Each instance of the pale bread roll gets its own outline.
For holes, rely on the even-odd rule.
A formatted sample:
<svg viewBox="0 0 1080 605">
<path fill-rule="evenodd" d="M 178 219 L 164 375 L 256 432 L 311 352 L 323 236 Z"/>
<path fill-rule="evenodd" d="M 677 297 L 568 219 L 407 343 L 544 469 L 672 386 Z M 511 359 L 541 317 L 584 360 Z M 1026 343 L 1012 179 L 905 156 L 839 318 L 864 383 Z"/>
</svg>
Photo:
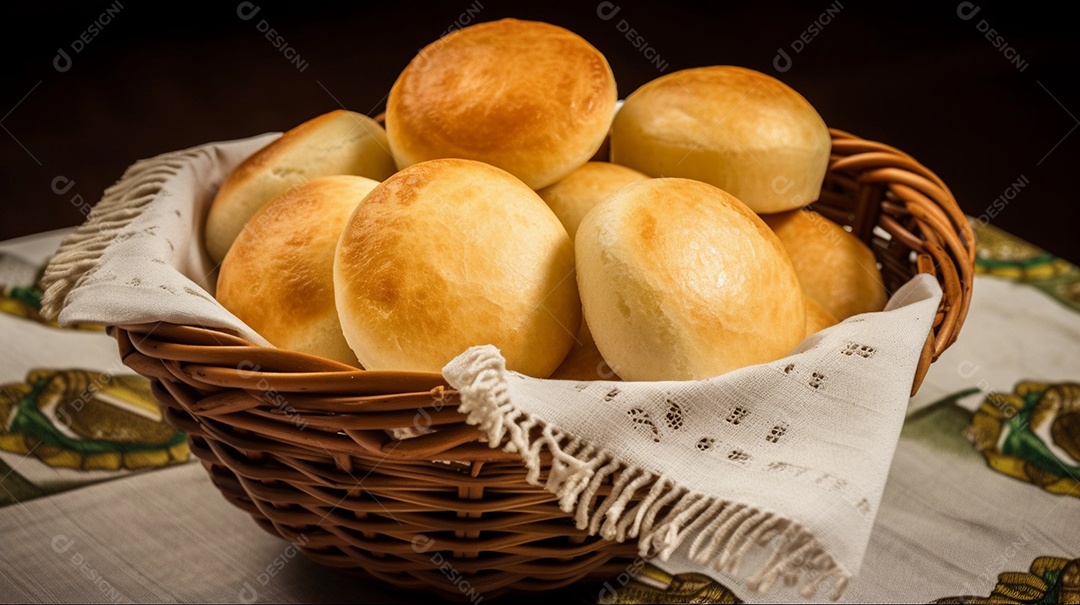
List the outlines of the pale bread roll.
<svg viewBox="0 0 1080 605">
<path fill-rule="evenodd" d="M 826 328 L 830 327 L 839 323 L 837 319 L 812 298 L 808 296 L 804 296 L 806 307 L 806 329 L 805 336 L 808 337 Z"/>
<path fill-rule="evenodd" d="M 422 49 L 397 78 L 388 97 L 386 123 L 391 149 L 400 169 L 429 159 L 456 157 L 481 161 L 503 168 L 536 190 L 551 185 L 589 160 L 602 144 L 609 130 L 617 98 L 614 76 L 604 56 L 583 38 L 561 27 L 539 22 L 504 19 L 473 25 L 450 33 Z"/>
<path fill-rule="evenodd" d="M 779 214 L 761 216 L 783 243 L 791 259 L 805 294 L 816 301 L 839 321 L 860 313 L 881 311 L 887 302 L 887 295 L 876 259 L 868 246 L 851 233 L 817 213 L 805 209 Z"/>
<path fill-rule="evenodd" d="M 583 320 L 577 337 L 570 351 L 564 360 L 550 377 L 551 379 L 585 381 L 605 380 L 612 381 L 617 381 L 621 380 L 612 367 L 599 352 L 587 323 Z"/>
<path fill-rule="evenodd" d="M 333 263 L 339 235 L 355 208 L 379 182 L 367 178 L 352 176 L 329 176 L 309 181 L 268 202 L 248 222 L 221 263 L 215 296 L 223 306 L 277 347 L 317 355 L 356 366 L 358 362 L 343 335 L 336 308 L 333 283 Z"/>
<path fill-rule="evenodd" d="M 537 192 L 559 218 L 572 240 L 576 235 L 578 226 L 589 210 L 605 198 L 629 183 L 649 178 L 648 176 L 635 170 L 607 162 L 588 162 L 556 183 Z"/>
<path fill-rule="evenodd" d="M 711 185 L 688 179 L 666 178 L 641 181 L 627 185 L 595 207 L 581 223 L 576 239 L 579 286 L 586 319 L 600 352 L 624 380 L 687 380 L 713 377 L 744 366 L 775 360 L 787 354 L 805 335 L 805 305 L 795 272 L 782 245 L 760 218 L 735 197 Z"/>
<path fill-rule="evenodd" d="M 570 237 L 574 240 L 580 222 L 589 211 L 602 200 L 629 183 L 650 178 L 637 171 L 605 161 L 590 161 L 556 183 L 536 192 L 553 211 L 567 230 Z M 566 358 L 551 376 L 552 379 L 573 380 L 621 380 L 605 360 L 597 348 L 587 324 L 584 320 L 575 342 Z"/>
<path fill-rule="evenodd" d="M 638 89 L 628 97 L 615 118 L 611 136 L 611 161 L 640 171 L 654 177 L 686 177 L 710 183 L 734 195 L 757 213 L 772 213 L 802 207 L 818 199 L 828 163 L 831 141 L 826 125 L 810 103 L 787 85 L 768 75 L 741 67 L 713 66 L 683 70 L 657 78 Z"/>
<path fill-rule="evenodd" d="M 416 164 L 397 173 L 375 189 L 353 215 L 339 242 L 334 270 L 337 303 L 345 337 L 363 365 L 369 369 L 438 372 L 453 358 L 474 345 L 492 344 L 500 349 L 510 369 L 537 377 L 548 377 L 565 357 L 580 326 L 581 313 L 574 272 L 573 245 L 556 216 L 529 187 L 505 171 L 480 162 L 457 159 L 443 159 Z"/>
<path fill-rule="evenodd" d="M 213 262 L 220 262 L 245 224 L 262 205 L 293 187 L 315 178 L 332 175 L 357 175 L 380 181 L 394 173 L 395 167 L 384 129 L 370 117 L 343 110 L 336 110 L 308 121 L 290 130 L 246 160 L 230 173 L 216 195 L 208 215 L 205 228 L 205 245 Z"/>
</svg>

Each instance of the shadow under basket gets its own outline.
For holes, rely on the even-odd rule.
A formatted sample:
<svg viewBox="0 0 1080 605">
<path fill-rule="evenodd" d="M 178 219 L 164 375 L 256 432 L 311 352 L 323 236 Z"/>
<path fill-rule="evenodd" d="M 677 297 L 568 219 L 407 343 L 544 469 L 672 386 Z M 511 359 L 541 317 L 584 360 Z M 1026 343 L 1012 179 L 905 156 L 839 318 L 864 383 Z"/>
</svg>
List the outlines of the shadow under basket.
<svg viewBox="0 0 1080 605">
<path fill-rule="evenodd" d="M 636 544 L 611 542 L 576 529 L 569 514 L 560 511 L 555 495 L 527 483 L 521 456 L 491 448 L 457 410 L 457 395 L 438 374 L 358 370 L 329 360 L 285 350 L 259 347 L 228 333 L 189 326 L 155 324 L 111 329 L 126 365 L 149 378 L 169 424 L 186 433 L 191 448 L 227 501 L 249 513 L 262 528 L 295 544 L 307 557 L 330 568 L 369 575 L 406 590 L 429 591 L 454 600 L 489 599 L 508 591 L 547 591 L 579 582 L 611 579 L 626 570 L 638 554 Z M 890 295 L 918 272 L 930 273 L 940 282 L 944 294 L 918 364 L 911 393 L 917 390 L 930 364 L 955 340 L 969 306 L 973 275 L 974 239 L 971 228 L 944 182 L 906 153 L 832 129 L 833 146 L 823 192 L 812 208 L 855 233 L 874 250 Z M 393 439 L 388 430 L 430 426 L 431 432 L 412 438 Z M 611 484 L 601 487 L 596 499 L 609 495 Z"/>
</svg>

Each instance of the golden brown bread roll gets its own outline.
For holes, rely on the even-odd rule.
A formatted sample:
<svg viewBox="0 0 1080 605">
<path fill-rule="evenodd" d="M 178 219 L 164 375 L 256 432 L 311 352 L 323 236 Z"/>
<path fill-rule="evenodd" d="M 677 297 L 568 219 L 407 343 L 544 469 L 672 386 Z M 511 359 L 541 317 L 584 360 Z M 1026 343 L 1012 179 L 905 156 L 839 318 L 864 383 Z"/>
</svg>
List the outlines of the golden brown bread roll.
<svg viewBox="0 0 1080 605">
<path fill-rule="evenodd" d="M 586 214 L 602 200 L 627 184 L 650 178 L 637 171 L 604 161 L 590 161 L 556 183 L 536 192 L 553 211 L 567 230 L 572 241 L 575 237 L 579 224 Z M 566 358 L 551 376 L 552 379 L 571 380 L 621 380 L 603 358 L 598 349 L 586 322 L 582 321 L 581 327 L 574 344 Z"/>
<path fill-rule="evenodd" d="M 589 210 L 606 197 L 629 183 L 649 178 L 648 176 L 635 170 L 607 162 L 588 162 L 556 183 L 537 192 L 553 211 L 563 224 L 571 238 L 574 239 L 579 224 Z"/>
<path fill-rule="evenodd" d="M 208 215 L 205 228 L 206 249 L 214 262 L 220 262 L 248 220 L 262 205 L 293 187 L 315 178 L 332 175 L 357 175 L 380 181 L 391 175 L 395 168 L 384 129 L 370 117 L 343 110 L 335 110 L 308 121 L 290 130 L 240 164 L 226 179 L 216 195 Z"/>
<path fill-rule="evenodd" d="M 787 354 L 805 335 L 805 305 L 795 272 L 780 242 L 756 214 L 731 195 L 711 185 L 690 179 L 666 178 L 641 181 L 627 185 L 595 207 L 582 221 L 576 239 L 579 287 L 586 319 L 600 352 L 624 380 L 684 380 L 709 378 L 743 366 L 774 360 Z"/>
<path fill-rule="evenodd" d="M 386 122 L 390 145 L 399 169 L 429 159 L 455 157 L 482 161 L 507 170 L 534 189 L 546 188 L 589 160 L 599 148 L 609 130 L 618 94 L 613 74 L 604 56 L 583 38 L 563 28 L 540 22 L 505 19 L 467 27 L 450 33 L 421 50 L 400 75 L 389 93 Z"/>
<path fill-rule="evenodd" d="M 684 177 L 707 182 L 729 192 L 758 213 L 772 213 L 802 207 L 818 199 L 832 144 L 826 125 L 813 107 L 799 94 L 772 76 L 740 67 L 714 66 L 688 69 L 665 75 L 642 86 L 628 97 L 615 118 L 611 135 L 611 161 L 657 177 Z"/>
<path fill-rule="evenodd" d="M 881 311 L 888 300 L 876 259 L 868 246 L 851 233 L 817 213 L 804 209 L 779 214 L 762 216 L 787 250 L 805 294 L 816 301 L 829 313 L 840 321 L 859 313 Z"/>
<path fill-rule="evenodd" d="M 491 344 L 500 349 L 510 369 L 538 377 L 549 377 L 566 355 L 579 328 L 581 312 L 574 273 L 573 246 L 562 225 L 548 207 L 527 185 L 503 170 L 472 160 L 444 159 L 418 163 L 395 174 L 373 190 L 351 218 L 340 239 L 334 267 L 336 298 L 344 334 L 362 364 L 369 369 L 439 372 L 446 363 L 473 345 Z"/>
<path fill-rule="evenodd" d="M 275 346 L 325 357 L 353 365 L 359 365 L 343 336 L 334 298 L 333 275 L 334 256 L 339 236 L 351 213 L 378 182 L 364 177 L 348 176 L 329 176 L 309 181 L 268 202 L 253 216 L 230 249 L 221 265 L 217 283 L 216 297 L 220 303 Z"/>
<path fill-rule="evenodd" d="M 836 318 L 812 298 L 804 294 L 804 298 L 806 306 L 806 329 L 805 336 L 807 337 L 819 331 L 839 323 Z"/>
</svg>

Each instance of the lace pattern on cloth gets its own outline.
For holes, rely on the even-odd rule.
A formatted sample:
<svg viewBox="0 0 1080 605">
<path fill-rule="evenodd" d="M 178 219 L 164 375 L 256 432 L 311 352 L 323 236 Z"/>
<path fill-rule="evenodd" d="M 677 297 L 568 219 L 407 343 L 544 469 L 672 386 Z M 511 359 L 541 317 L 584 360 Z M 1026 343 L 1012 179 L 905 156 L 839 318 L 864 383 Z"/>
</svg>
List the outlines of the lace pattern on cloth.
<svg viewBox="0 0 1080 605">
<path fill-rule="evenodd" d="M 459 391 L 460 409 L 486 435 L 489 445 L 520 454 L 528 470 L 527 481 L 557 495 L 562 511 L 572 514 L 577 527 L 610 540 L 636 539 L 641 556 L 668 560 L 676 551 L 698 565 L 733 574 L 752 553 L 760 563 L 750 576 L 741 576 L 749 589 L 765 592 L 781 577 L 789 584 L 802 583 L 801 594 L 810 599 L 823 584 L 832 584 L 831 598 L 838 598 L 861 562 L 901 424 L 918 351 L 941 294 L 933 278 L 917 278 L 894 297 L 892 319 L 886 313 L 870 314 L 810 338 L 790 357 L 704 381 L 660 383 L 584 383 L 534 379 L 507 370 L 501 353 L 493 346 L 473 347 L 443 368 L 444 378 Z M 879 375 L 870 363 L 887 356 L 897 379 Z M 913 321 L 921 331 L 907 330 L 909 343 L 896 330 L 904 321 Z M 880 322 L 897 324 L 877 338 L 868 337 Z M 540 460 L 543 450 L 550 454 L 550 468 L 545 470 Z M 604 482 L 612 484 L 609 496 L 597 495 Z M 848 423 L 848 431 L 834 431 L 837 421 Z M 887 387 L 865 379 L 876 374 Z M 870 383 L 870 389 L 852 388 L 859 383 Z"/>
<path fill-rule="evenodd" d="M 551 491 L 579 527 L 613 540 L 634 539 L 645 556 L 684 557 L 729 573 L 750 558 L 763 559 L 755 574 L 744 578 L 748 585 L 764 592 L 779 579 L 801 582 L 806 595 L 829 582 L 837 595 L 861 564 L 900 431 L 917 362 L 942 295 L 937 281 L 929 275 L 918 275 L 896 293 L 884 312 L 859 315 L 810 337 L 784 359 L 696 382 L 581 382 L 533 379 L 508 371 L 498 351 L 488 345 L 466 351 L 443 369 L 444 378 L 460 392 L 460 409 L 482 432 L 489 445 L 520 453 L 530 481 Z M 84 323 L 120 326 L 161 322 L 224 329 L 263 347 L 269 343 L 213 299 L 213 266 L 201 244 L 202 224 L 218 186 L 235 166 L 280 135 L 270 134 L 249 139 L 211 144 L 138 162 L 107 192 L 85 222 L 65 239 L 43 277 L 43 314 L 65 325 Z M 551 452 L 551 469 L 541 469 L 540 451 Z M 610 495 L 600 496 L 604 482 L 611 482 Z"/>
</svg>

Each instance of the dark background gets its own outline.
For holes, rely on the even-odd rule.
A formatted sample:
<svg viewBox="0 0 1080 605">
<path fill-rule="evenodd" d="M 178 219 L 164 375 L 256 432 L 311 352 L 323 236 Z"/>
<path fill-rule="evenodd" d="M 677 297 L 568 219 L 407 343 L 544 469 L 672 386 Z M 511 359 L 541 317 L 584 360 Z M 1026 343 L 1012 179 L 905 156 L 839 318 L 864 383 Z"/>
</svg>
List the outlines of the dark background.
<svg viewBox="0 0 1080 605">
<path fill-rule="evenodd" d="M 1075 22 L 1050 4 L 1003 7 L 980 2 L 973 19 L 960 19 L 957 2 L 873 2 L 869 0 L 795 2 L 614 2 L 620 9 L 609 21 L 599 17 L 596 2 L 465 0 L 401 5 L 357 3 L 344 7 L 307 2 L 287 7 L 263 2 L 252 20 L 240 19 L 235 0 L 209 5 L 123 1 L 32 3 L 5 9 L 3 90 L 0 101 L 0 240 L 82 222 L 78 196 L 91 204 L 134 160 L 207 142 L 284 130 L 338 106 L 373 115 L 383 110 L 387 90 L 416 51 L 442 34 L 472 8 L 474 23 L 509 16 L 553 22 L 578 32 L 608 56 L 623 98 L 662 72 L 619 29 L 633 27 L 671 71 L 716 63 L 742 65 L 777 76 L 803 94 L 830 125 L 900 147 L 937 172 L 949 184 L 964 210 L 1075 261 L 1080 260 L 1080 242 L 1073 236 L 1080 156 L 1080 133 L 1073 132 L 1080 109 Z M 257 28 L 264 19 L 308 65 L 301 73 Z M 1026 66 L 1022 72 L 978 30 L 983 19 L 1017 52 Z M 122 10 L 76 54 L 71 45 L 109 6 Z M 841 11 L 797 54 L 791 46 L 830 7 Z M 985 215 L 1005 189 L 1022 178 L 1030 183 L 995 216 Z M 788 72 L 778 72 L 772 65 L 780 47 L 794 60 Z M 54 69 L 54 58 L 62 47 L 73 60 L 66 72 Z M 57 176 L 75 182 L 63 195 L 52 191 Z"/>
</svg>

